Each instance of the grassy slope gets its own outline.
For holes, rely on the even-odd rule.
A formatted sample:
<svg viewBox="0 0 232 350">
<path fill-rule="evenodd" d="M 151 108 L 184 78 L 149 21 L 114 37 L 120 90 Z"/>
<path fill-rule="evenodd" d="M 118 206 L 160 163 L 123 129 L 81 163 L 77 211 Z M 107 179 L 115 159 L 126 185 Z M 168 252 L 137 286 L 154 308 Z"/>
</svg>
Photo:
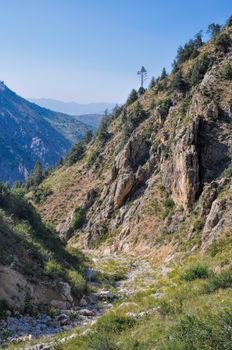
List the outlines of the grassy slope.
<svg viewBox="0 0 232 350">
<path fill-rule="evenodd" d="M 65 280 L 72 284 L 73 290 L 78 297 L 85 289 L 85 282 L 81 274 L 84 268 L 83 261 L 83 256 L 77 252 L 68 251 L 64 245 L 59 239 L 53 229 L 43 223 L 33 207 L 24 199 L 23 194 L 15 190 L 11 190 L 5 186 L 0 185 L 0 264 L 11 266 L 15 270 L 21 272 L 31 283 L 37 283 L 41 281 Z"/>
<path fill-rule="evenodd" d="M 142 350 L 167 349 L 174 350 L 231 349 L 232 339 L 230 330 L 232 311 L 232 271 L 228 264 L 231 260 L 232 241 L 230 230 L 219 239 L 203 254 L 198 253 L 187 256 L 174 265 L 170 264 L 167 274 L 160 273 L 158 269 L 153 282 L 146 286 L 146 290 L 120 300 L 115 304 L 112 311 L 101 318 L 93 328 L 91 335 L 80 336 L 68 342 L 59 349 L 98 350 L 110 349 L 131 350 L 138 349 Z M 154 297 L 154 293 L 160 293 L 160 297 Z M 142 315 L 134 318 L 133 314 Z M 141 284 L 142 280 L 137 282 Z"/>
</svg>

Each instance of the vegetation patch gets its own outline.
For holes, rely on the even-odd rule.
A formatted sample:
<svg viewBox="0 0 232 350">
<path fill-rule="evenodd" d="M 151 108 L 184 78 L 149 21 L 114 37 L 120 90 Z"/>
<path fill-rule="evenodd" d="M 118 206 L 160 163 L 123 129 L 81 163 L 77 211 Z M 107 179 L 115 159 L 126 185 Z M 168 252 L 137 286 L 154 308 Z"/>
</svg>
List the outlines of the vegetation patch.
<svg viewBox="0 0 232 350">
<path fill-rule="evenodd" d="M 207 266 L 201 264 L 198 264 L 194 265 L 185 270 L 185 271 L 182 277 L 185 281 L 192 281 L 198 279 L 204 279 L 208 278 L 209 274 L 209 272 Z"/>
<path fill-rule="evenodd" d="M 219 289 L 223 289 L 232 288 L 232 268 L 229 268 L 229 269 L 216 274 L 214 274 L 210 277 L 208 282 L 207 283 L 204 287 L 205 292 L 210 293 L 214 292 Z"/>
<path fill-rule="evenodd" d="M 74 229 L 80 229 L 83 225 L 85 221 L 85 210 L 83 208 L 79 207 L 77 209 L 76 207 L 72 220 L 71 225 L 73 228 Z"/>
</svg>

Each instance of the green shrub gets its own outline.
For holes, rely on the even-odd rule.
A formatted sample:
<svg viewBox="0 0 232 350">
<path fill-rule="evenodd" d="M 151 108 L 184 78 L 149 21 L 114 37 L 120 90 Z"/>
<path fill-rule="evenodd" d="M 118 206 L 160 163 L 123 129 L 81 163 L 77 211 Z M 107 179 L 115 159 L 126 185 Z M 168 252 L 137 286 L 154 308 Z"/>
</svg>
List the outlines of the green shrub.
<svg viewBox="0 0 232 350">
<path fill-rule="evenodd" d="M 187 281 L 192 281 L 198 279 L 204 279 L 208 277 L 209 276 L 209 272 L 207 267 L 204 265 L 199 264 L 195 265 L 190 267 L 191 268 L 186 269 L 184 274 L 183 274 L 182 278 Z"/>
<path fill-rule="evenodd" d="M 55 260 L 51 258 L 46 263 L 45 261 L 44 270 L 45 274 L 49 276 L 50 277 L 56 279 L 54 278 L 62 277 L 63 273 L 63 270 L 61 265 Z"/>
<path fill-rule="evenodd" d="M 191 96 L 186 96 L 182 101 L 180 105 L 179 111 L 180 113 L 180 115 L 182 118 L 186 116 L 187 112 L 191 102 Z"/>
<path fill-rule="evenodd" d="M 89 335 L 87 339 L 87 345 L 89 350 L 120 350 L 119 346 L 113 341 L 112 337 L 110 337 L 108 333 L 104 332 L 102 333 L 94 333 Z"/>
<path fill-rule="evenodd" d="M 79 207 L 75 210 L 72 220 L 71 225 L 74 229 L 80 229 L 83 225 L 85 221 L 85 212 L 83 208 Z"/>
<path fill-rule="evenodd" d="M 170 198 L 166 198 L 164 201 L 164 204 L 165 208 L 169 209 L 173 209 L 175 206 L 175 205 L 174 201 Z"/>
<path fill-rule="evenodd" d="M 230 350 L 232 342 L 232 312 L 226 311 L 217 315 L 211 315 L 206 318 L 202 318 L 194 316 L 186 316 L 178 322 L 175 326 L 170 329 L 169 335 L 161 349 L 164 350 Z"/>
<path fill-rule="evenodd" d="M 162 119 L 165 119 L 167 117 L 169 110 L 172 105 L 172 101 L 168 98 L 167 98 L 163 100 L 162 100 L 157 107 L 158 110 L 160 114 Z"/>
<path fill-rule="evenodd" d="M 204 225 L 204 223 L 200 220 L 196 220 L 193 225 L 195 231 L 201 231 L 203 229 Z"/>
<path fill-rule="evenodd" d="M 181 296 L 177 296 L 171 300 L 168 300 L 164 298 L 159 301 L 159 303 L 158 312 L 163 316 L 164 316 L 181 313 L 183 308 L 183 297 Z"/>
<path fill-rule="evenodd" d="M 129 112 L 124 112 L 122 116 L 123 129 L 122 136 L 122 144 L 125 144 L 133 131 L 133 130 L 139 126 L 141 122 L 142 122 L 147 118 L 147 114 L 144 110 L 140 102 L 138 100 L 133 107 Z"/>
<path fill-rule="evenodd" d="M 196 60 L 191 69 L 191 70 L 188 75 L 189 82 L 191 86 L 194 86 L 201 82 L 205 74 L 209 68 L 210 64 L 210 60 L 206 54 Z"/>
<path fill-rule="evenodd" d="M 232 288 L 232 268 L 229 269 L 221 272 L 217 274 L 212 275 L 207 283 L 204 287 L 205 292 L 210 293 L 211 293 L 221 288 L 224 289 L 228 288 Z"/>
<path fill-rule="evenodd" d="M 73 146 L 67 155 L 64 162 L 69 166 L 73 165 L 74 164 L 79 160 L 83 158 L 85 150 L 85 147 L 83 142 L 81 141 L 74 145 Z"/>
<path fill-rule="evenodd" d="M 221 33 L 215 38 L 215 42 L 214 43 L 217 50 L 223 52 L 223 53 L 227 53 L 228 52 L 231 45 L 231 40 L 230 36 L 226 33 Z"/>
<path fill-rule="evenodd" d="M 172 213 L 174 208 L 175 208 L 175 204 L 173 200 L 169 197 L 168 198 L 168 194 L 166 194 L 166 198 L 164 200 L 163 204 L 165 209 L 163 214 L 163 218 L 167 217 L 168 215 Z"/>
<path fill-rule="evenodd" d="M 93 150 L 91 154 L 89 156 L 87 162 L 88 167 L 91 167 L 95 162 L 99 156 L 100 155 L 100 151 L 97 149 L 95 150 Z"/>
<path fill-rule="evenodd" d="M 159 313 L 163 316 L 169 315 L 169 314 L 173 313 L 172 303 L 171 305 L 170 301 L 165 300 L 161 300 L 159 303 L 159 305 L 158 309 Z"/>
<path fill-rule="evenodd" d="M 52 189 L 47 186 L 46 187 L 44 186 L 40 186 L 36 188 L 33 194 L 33 201 L 34 199 L 35 203 L 39 203 L 43 201 L 50 195 L 53 193 Z"/>
<path fill-rule="evenodd" d="M 228 63 L 224 65 L 223 68 L 222 72 L 222 76 L 224 79 L 231 80 L 232 78 L 232 67 L 230 63 Z"/>
<path fill-rule="evenodd" d="M 133 318 L 126 316 L 111 313 L 105 315 L 98 320 L 96 324 L 96 332 L 100 332 L 104 331 L 108 333 L 120 333 L 134 326 L 136 322 Z"/>
<path fill-rule="evenodd" d="M 71 284 L 73 294 L 77 297 L 79 297 L 83 295 L 83 294 L 86 290 L 86 282 L 82 275 L 75 270 L 69 270 L 68 273 L 68 278 Z"/>
<path fill-rule="evenodd" d="M 102 119 L 100 124 L 97 130 L 96 134 L 96 138 L 101 147 L 102 146 L 109 140 L 109 139 L 111 135 L 110 134 L 108 131 L 108 127 L 110 122 L 110 117 L 107 115 L 105 115 Z"/>
<path fill-rule="evenodd" d="M 181 92 L 185 92 L 187 88 L 186 83 L 182 75 L 181 71 L 177 71 L 174 75 L 172 80 L 170 84 L 170 91 L 172 92 L 176 90 Z"/>
<path fill-rule="evenodd" d="M 26 313 L 32 316 L 35 315 L 36 311 L 35 313 L 35 308 L 30 297 L 28 296 L 26 296 L 23 307 L 22 308 L 22 312 L 25 313 Z"/>
</svg>

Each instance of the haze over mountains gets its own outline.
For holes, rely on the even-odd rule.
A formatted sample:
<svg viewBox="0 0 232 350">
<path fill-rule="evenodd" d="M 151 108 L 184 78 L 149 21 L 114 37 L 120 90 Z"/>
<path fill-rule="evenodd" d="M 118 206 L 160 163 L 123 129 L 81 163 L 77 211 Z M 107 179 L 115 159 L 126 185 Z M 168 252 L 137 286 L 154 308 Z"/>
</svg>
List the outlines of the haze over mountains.
<svg viewBox="0 0 232 350">
<path fill-rule="evenodd" d="M 33 168 L 36 160 L 40 159 L 44 167 L 45 165 L 54 166 L 61 156 L 65 155 L 70 148 L 72 144 L 80 140 L 85 132 L 89 130 L 93 130 L 97 127 L 92 127 L 68 115 L 62 113 L 58 113 L 41 107 L 24 99 L 12 91 L 2 82 L 0 82 L 0 144 L 1 148 L 0 167 L 0 175 L 1 181 L 8 181 L 11 183 L 16 180 L 24 180 Z"/>
<path fill-rule="evenodd" d="M 30 101 L 35 103 L 42 107 L 43 107 L 59 112 L 61 112 L 72 115 L 94 114 L 103 114 L 107 108 L 110 112 L 116 104 L 117 103 L 109 103 L 105 102 L 84 104 L 80 104 L 76 102 L 65 102 L 53 99 L 41 98 L 35 99 L 37 98 L 29 98 Z"/>
</svg>

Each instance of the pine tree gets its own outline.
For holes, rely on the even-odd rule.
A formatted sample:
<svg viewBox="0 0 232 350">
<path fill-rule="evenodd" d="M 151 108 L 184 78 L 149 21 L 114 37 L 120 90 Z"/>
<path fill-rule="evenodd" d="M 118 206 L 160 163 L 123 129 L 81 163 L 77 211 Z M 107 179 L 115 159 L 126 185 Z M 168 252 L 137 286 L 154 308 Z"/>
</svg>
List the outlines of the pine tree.
<svg viewBox="0 0 232 350">
<path fill-rule="evenodd" d="M 98 140 L 101 145 L 104 145 L 109 138 L 110 138 L 110 134 L 107 130 L 109 122 L 109 117 L 105 115 L 102 119 L 100 124 L 96 133 L 96 136 Z"/>
<path fill-rule="evenodd" d="M 177 90 L 183 92 L 186 90 L 186 84 L 183 78 L 181 71 L 178 71 L 174 76 L 170 86 L 172 91 L 175 90 Z"/>
<path fill-rule="evenodd" d="M 138 94 L 136 90 L 134 89 L 133 89 L 130 94 L 126 102 L 127 105 L 131 104 L 137 100 L 138 98 Z"/>
<path fill-rule="evenodd" d="M 40 160 L 37 160 L 35 164 L 35 166 L 32 174 L 34 181 L 35 185 L 39 185 L 42 182 L 43 178 L 43 174 L 42 165 Z"/>
<path fill-rule="evenodd" d="M 211 38 L 214 38 L 220 33 L 221 29 L 222 26 L 218 24 L 212 23 L 208 26 L 208 28 L 207 33 L 210 34 Z"/>
<path fill-rule="evenodd" d="M 232 16 L 230 16 L 227 21 L 226 24 L 229 28 L 230 27 L 232 26 Z"/>
<path fill-rule="evenodd" d="M 172 72 L 175 73 L 178 71 L 179 67 L 176 59 L 175 59 L 172 64 Z"/>
<path fill-rule="evenodd" d="M 91 130 L 87 130 L 89 131 L 86 131 L 83 138 L 83 142 L 86 144 L 90 143 L 91 139 L 92 141 L 93 135 L 93 134 Z"/>
<path fill-rule="evenodd" d="M 152 77 L 149 85 L 149 89 L 153 89 L 151 88 L 155 87 L 156 83 L 155 79 L 156 78 Z"/>
<path fill-rule="evenodd" d="M 140 87 L 138 91 L 138 95 L 141 96 L 144 94 L 146 90 L 144 89 L 146 88 Z"/>
<path fill-rule="evenodd" d="M 198 32 L 195 36 L 194 41 L 194 45 L 196 49 L 198 49 L 203 45 L 202 34 L 202 30 Z"/>
<path fill-rule="evenodd" d="M 70 166 L 77 162 L 79 160 L 84 156 L 85 149 L 85 145 L 84 145 L 83 141 L 80 141 L 72 146 L 71 150 L 69 152 L 66 157 L 65 162 L 66 163 Z"/>
<path fill-rule="evenodd" d="M 162 80 L 166 78 L 167 77 L 167 73 L 165 68 L 163 68 L 161 73 L 160 80 Z"/>
<path fill-rule="evenodd" d="M 28 179 L 27 183 L 27 187 L 29 188 L 38 186 L 42 181 L 43 179 L 43 174 L 42 165 L 40 160 L 37 160 L 36 162 L 33 170 L 32 173 Z"/>
</svg>

